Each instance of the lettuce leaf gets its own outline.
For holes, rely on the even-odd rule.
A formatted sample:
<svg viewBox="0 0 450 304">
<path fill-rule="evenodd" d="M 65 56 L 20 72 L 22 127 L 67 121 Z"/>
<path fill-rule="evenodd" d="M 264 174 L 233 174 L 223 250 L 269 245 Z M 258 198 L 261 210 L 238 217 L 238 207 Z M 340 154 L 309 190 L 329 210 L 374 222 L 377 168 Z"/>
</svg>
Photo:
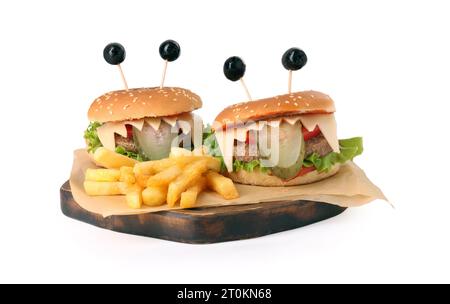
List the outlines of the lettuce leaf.
<svg viewBox="0 0 450 304">
<path fill-rule="evenodd" d="M 318 172 L 328 172 L 331 168 L 331 167 L 337 163 L 341 163 L 342 164 L 350 160 L 359 155 L 363 153 L 363 141 L 361 137 L 356 137 L 354 138 L 339 140 L 340 149 L 340 153 L 332 152 L 322 157 L 316 153 L 310 155 L 304 159 L 303 164 L 304 167 L 310 167 L 314 166 Z"/>
<path fill-rule="evenodd" d="M 97 148 L 102 147 L 102 145 L 98 136 L 97 132 L 97 128 L 101 126 L 102 124 L 98 122 L 91 122 L 86 130 L 85 129 L 84 136 L 87 144 L 87 148 L 89 153 L 94 152 Z"/>
<path fill-rule="evenodd" d="M 218 144 L 213 130 L 212 129 L 210 125 L 207 125 L 203 130 L 203 144 L 208 150 L 208 154 L 221 160 L 221 172 L 226 172 L 227 170 Z"/>
<path fill-rule="evenodd" d="M 128 151 L 122 146 L 117 146 L 115 150 L 116 153 L 127 156 L 127 157 L 132 158 L 140 162 L 148 160 L 140 154 L 135 152 L 129 151 Z"/>
<path fill-rule="evenodd" d="M 254 170 L 258 168 L 261 172 L 266 172 L 270 169 L 261 166 L 260 160 L 253 160 L 249 162 L 246 162 L 238 160 L 234 160 L 233 165 L 233 171 L 236 172 L 240 170 L 244 170 L 249 172 L 253 172 Z"/>
</svg>

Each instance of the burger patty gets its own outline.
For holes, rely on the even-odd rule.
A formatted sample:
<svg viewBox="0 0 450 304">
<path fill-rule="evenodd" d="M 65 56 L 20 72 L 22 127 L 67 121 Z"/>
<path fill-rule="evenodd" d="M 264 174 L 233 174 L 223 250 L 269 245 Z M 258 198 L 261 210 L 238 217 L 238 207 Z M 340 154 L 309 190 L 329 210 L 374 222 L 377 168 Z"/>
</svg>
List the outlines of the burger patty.
<svg viewBox="0 0 450 304">
<path fill-rule="evenodd" d="M 331 147 L 323 135 L 322 133 L 317 136 L 312 138 L 305 142 L 305 157 L 306 157 L 314 153 L 316 153 L 321 156 L 325 156 L 333 151 Z M 245 144 L 245 154 L 243 147 L 234 146 L 234 159 L 245 162 L 250 162 L 254 160 L 258 160 L 261 158 L 259 151 L 253 151 L 252 155 L 250 155 L 249 150 L 249 146 Z"/>
<path fill-rule="evenodd" d="M 128 151 L 137 153 L 137 147 L 133 139 L 131 138 L 124 137 L 118 134 L 115 134 L 115 140 L 116 146 L 122 146 L 126 150 Z"/>
<path fill-rule="evenodd" d="M 323 135 L 324 134 L 320 134 L 317 136 L 312 138 L 305 142 L 305 155 L 306 157 L 314 153 L 316 153 L 323 157 L 324 156 L 332 152 L 333 151 L 331 147 Z"/>
<path fill-rule="evenodd" d="M 252 152 L 250 156 L 249 145 L 245 145 L 245 154 L 244 151 L 244 146 L 236 146 L 235 145 L 233 154 L 236 160 L 244 162 L 250 162 L 254 160 L 259 160 L 260 158 L 260 156 L 259 149 L 255 149 L 258 151 L 250 151 Z"/>
</svg>

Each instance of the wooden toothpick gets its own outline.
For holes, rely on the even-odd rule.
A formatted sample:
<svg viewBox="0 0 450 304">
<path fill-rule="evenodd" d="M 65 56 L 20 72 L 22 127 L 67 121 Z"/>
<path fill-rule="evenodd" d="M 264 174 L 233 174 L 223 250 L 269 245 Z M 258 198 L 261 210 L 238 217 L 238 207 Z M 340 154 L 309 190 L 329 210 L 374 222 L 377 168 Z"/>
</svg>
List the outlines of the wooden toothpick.
<svg viewBox="0 0 450 304">
<path fill-rule="evenodd" d="M 122 80 L 124 84 L 125 90 L 127 91 L 129 90 L 127 82 L 121 66 L 120 64 L 116 65 L 118 66 L 121 76 Z"/>
<path fill-rule="evenodd" d="M 239 79 L 241 80 L 240 81 L 242 85 L 243 86 L 246 93 L 249 101 L 252 101 L 252 99 L 248 89 L 244 81 L 243 77 Z"/>
<path fill-rule="evenodd" d="M 160 88 L 161 89 L 163 88 L 165 80 L 166 73 L 168 65 L 168 60 L 165 60 L 164 65 L 162 77 Z"/>
<path fill-rule="evenodd" d="M 289 70 L 288 83 L 288 91 L 290 95 L 292 91 L 292 70 Z"/>
</svg>

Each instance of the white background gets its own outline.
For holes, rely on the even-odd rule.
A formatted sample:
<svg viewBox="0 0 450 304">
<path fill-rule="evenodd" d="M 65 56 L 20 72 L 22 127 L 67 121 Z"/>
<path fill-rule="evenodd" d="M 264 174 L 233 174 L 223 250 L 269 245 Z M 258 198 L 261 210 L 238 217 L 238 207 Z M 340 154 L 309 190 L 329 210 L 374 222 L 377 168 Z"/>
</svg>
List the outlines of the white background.
<svg viewBox="0 0 450 304">
<path fill-rule="evenodd" d="M 448 196 L 449 111 L 450 49 L 448 30 L 450 26 L 448 1 L 221 1 L 55 1 L 1 1 L 0 8 L 1 163 L 0 170 L 0 282 L 213 282 L 450 282 L 450 200 Z M 168 38 L 177 40 L 182 48 L 181 58 L 169 66 L 166 84 L 188 87 L 203 97 L 204 108 L 197 112 L 210 122 L 224 106 L 243 100 L 246 96 L 239 84 L 227 81 L 222 74 L 223 61 L 229 56 L 238 55 L 245 59 L 247 66 L 246 82 L 255 99 L 286 92 L 287 72 L 281 67 L 280 56 L 289 47 L 298 46 L 306 50 L 309 60 L 304 69 L 295 73 L 293 86 L 296 90 L 315 89 L 331 95 L 336 102 L 339 137 L 364 136 L 366 152 L 356 161 L 396 206 L 395 210 L 381 200 L 347 212 L 333 219 L 304 228 L 251 240 L 211 245 L 187 245 L 105 231 L 64 217 L 59 210 L 59 187 L 69 176 L 73 150 L 83 146 L 82 134 L 88 123 L 86 112 L 91 102 L 104 92 L 122 88 L 117 68 L 105 64 L 102 49 L 108 42 L 119 41 L 127 48 L 127 58 L 123 65 L 130 86 L 153 86 L 159 83 L 162 65 L 158 52 L 159 43 Z"/>
</svg>

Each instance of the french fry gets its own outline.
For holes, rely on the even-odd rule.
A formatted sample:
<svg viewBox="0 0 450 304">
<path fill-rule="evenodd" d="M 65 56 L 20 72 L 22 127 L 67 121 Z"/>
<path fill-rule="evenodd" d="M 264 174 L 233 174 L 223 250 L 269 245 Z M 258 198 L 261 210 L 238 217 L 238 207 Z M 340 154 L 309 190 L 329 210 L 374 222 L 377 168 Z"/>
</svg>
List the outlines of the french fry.
<svg viewBox="0 0 450 304">
<path fill-rule="evenodd" d="M 108 182 L 112 182 L 119 181 L 120 179 L 120 171 L 116 169 L 94 169 L 88 168 L 85 173 L 85 180 L 87 181 Z"/>
<path fill-rule="evenodd" d="M 122 182 L 103 182 L 89 181 L 85 181 L 84 184 L 85 193 L 91 196 L 115 195 L 122 195 L 126 194 L 130 185 L 126 183 Z"/>
<path fill-rule="evenodd" d="M 137 175 L 152 175 L 162 171 L 176 164 L 175 160 L 173 159 L 168 158 L 164 159 L 155 161 L 149 161 L 138 163 L 135 165 L 133 170 L 136 176 Z"/>
<path fill-rule="evenodd" d="M 174 158 L 184 156 L 192 156 L 192 152 L 186 149 L 178 147 L 172 147 L 169 156 L 169 158 Z"/>
<path fill-rule="evenodd" d="M 135 175 L 136 183 L 137 184 L 141 187 L 144 188 L 147 186 L 148 179 L 150 178 L 150 175 L 140 174 L 139 175 Z"/>
<path fill-rule="evenodd" d="M 208 169 L 218 172 L 220 171 L 220 160 L 210 156 L 179 156 L 175 157 L 159 160 L 155 161 L 149 161 L 138 163 L 134 166 L 134 171 L 135 175 L 144 174 L 149 175 L 153 175 L 165 170 L 166 169 L 175 165 L 177 165 L 182 168 L 191 163 L 201 160 L 206 160 L 207 162 Z"/>
<path fill-rule="evenodd" d="M 139 162 L 135 160 L 102 147 L 97 148 L 93 156 L 96 163 L 106 168 L 111 169 L 118 169 L 123 166 L 127 166 L 132 167 Z"/>
<path fill-rule="evenodd" d="M 167 187 L 169 183 L 170 183 L 174 180 L 182 173 L 182 169 L 177 165 L 170 167 L 152 176 L 148 179 L 147 184 L 148 187 L 157 186 L 163 186 Z"/>
<path fill-rule="evenodd" d="M 192 208 L 195 206 L 197 199 L 198 195 L 206 188 L 206 179 L 205 177 L 201 177 L 197 182 L 197 183 L 189 187 L 186 191 L 181 194 L 180 205 L 180 207 L 185 208 Z"/>
<path fill-rule="evenodd" d="M 228 200 L 231 199 L 238 198 L 239 194 L 237 190 L 234 185 L 232 180 L 217 173 L 212 171 L 211 171 L 206 174 L 207 184 L 208 187 L 218 193 L 224 198 Z"/>
<path fill-rule="evenodd" d="M 133 167 L 130 167 L 124 166 L 120 168 L 120 181 L 132 184 L 136 183 L 136 179 L 135 176 L 133 172 Z"/>
<path fill-rule="evenodd" d="M 126 197 L 126 201 L 128 206 L 133 209 L 137 209 L 141 208 L 143 200 L 142 197 L 142 188 L 136 184 L 132 185 L 134 186 L 130 186 L 127 192 Z"/>
<path fill-rule="evenodd" d="M 210 156 L 206 156 L 204 157 L 207 161 L 207 165 L 209 170 L 211 170 L 215 172 L 220 172 L 221 167 L 221 163 L 219 159 Z"/>
<path fill-rule="evenodd" d="M 174 181 L 169 184 L 167 196 L 167 203 L 169 207 L 173 207 L 180 198 L 182 192 L 186 191 L 190 184 L 195 183 L 200 178 L 202 174 L 208 170 L 208 161 L 205 159 L 201 159 L 185 167 L 183 173 L 177 177 Z"/>
<path fill-rule="evenodd" d="M 166 201 L 167 192 L 167 188 L 165 187 L 148 187 L 142 191 L 142 194 L 143 204 L 153 207 L 163 205 Z"/>
</svg>

